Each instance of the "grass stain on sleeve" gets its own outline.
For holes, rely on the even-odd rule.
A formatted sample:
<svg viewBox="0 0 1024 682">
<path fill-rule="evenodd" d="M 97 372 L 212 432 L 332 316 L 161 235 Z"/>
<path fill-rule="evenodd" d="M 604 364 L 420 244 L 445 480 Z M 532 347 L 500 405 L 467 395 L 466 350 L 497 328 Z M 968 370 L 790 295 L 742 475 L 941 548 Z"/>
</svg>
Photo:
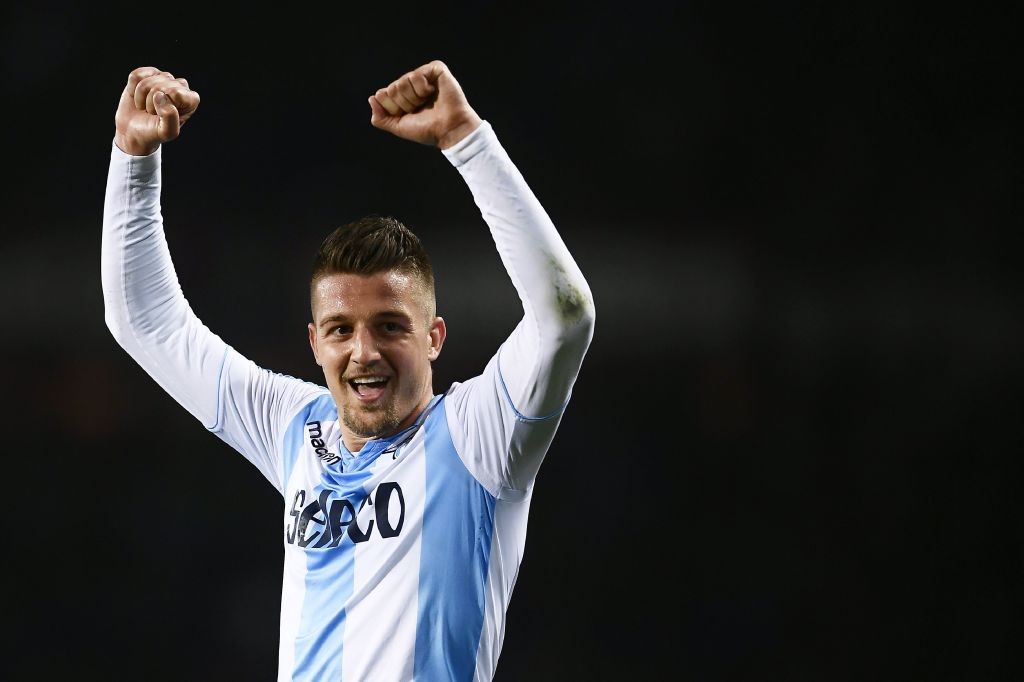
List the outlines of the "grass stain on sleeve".
<svg viewBox="0 0 1024 682">
<path fill-rule="evenodd" d="M 574 324 L 580 321 L 588 309 L 593 305 L 588 295 L 582 291 L 579 287 L 572 283 L 563 266 L 553 258 L 549 258 L 549 262 L 554 274 L 553 280 L 555 287 L 555 297 L 557 309 L 563 321 L 568 324 Z"/>
</svg>

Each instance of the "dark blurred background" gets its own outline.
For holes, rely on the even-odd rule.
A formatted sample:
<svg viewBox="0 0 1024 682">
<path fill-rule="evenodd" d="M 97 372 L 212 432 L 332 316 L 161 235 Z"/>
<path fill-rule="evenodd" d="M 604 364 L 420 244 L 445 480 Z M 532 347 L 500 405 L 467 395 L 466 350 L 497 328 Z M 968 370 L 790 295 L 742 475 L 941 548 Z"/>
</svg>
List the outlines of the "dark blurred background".
<svg viewBox="0 0 1024 682">
<path fill-rule="evenodd" d="M 186 77 L 202 97 L 202 107 L 164 154 L 164 208 L 168 237 L 184 291 L 199 317 L 239 350 L 264 367 L 322 383 L 306 342 L 308 267 L 326 231 L 370 212 L 394 214 L 419 233 L 433 256 L 449 339 L 435 370 L 437 391 L 478 372 L 519 317 L 518 302 L 463 181 L 439 153 L 370 128 L 367 95 L 432 57 L 445 59 L 545 205 L 592 286 L 598 313 L 596 336 L 535 491 L 526 554 L 511 607 L 497 680 L 1024 680 L 1024 466 L 1021 462 L 1020 186 L 1020 87 L 1011 47 L 1021 23 L 1018 8 L 918 9 L 850 3 L 580 3 L 574 7 L 475 0 L 444 4 L 288 6 L 13 4 L 2 9 L 3 182 L 0 333 L 7 419 L 3 679 L 270 680 L 275 678 L 281 565 L 281 498 L 251 466 L 175 404 L 119 348 L 104 326 L 99 269 L 102 204 L 116 101 L 131 68 L 151 64 Z"/>
</svg>

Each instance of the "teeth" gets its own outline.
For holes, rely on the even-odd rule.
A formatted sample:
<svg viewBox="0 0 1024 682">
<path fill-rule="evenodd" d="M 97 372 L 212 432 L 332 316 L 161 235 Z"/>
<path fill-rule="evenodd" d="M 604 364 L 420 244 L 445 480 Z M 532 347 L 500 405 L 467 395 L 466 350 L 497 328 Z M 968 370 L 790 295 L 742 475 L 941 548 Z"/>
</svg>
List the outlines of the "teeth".
<svg viewBox="0 0 1024 682">
<path fill-rule="evenodd" d="M 350 380 L 356 384 L 366 384 L 380 382 L 385 381 L 387 377 L 361 377 Z"/>
</svg>

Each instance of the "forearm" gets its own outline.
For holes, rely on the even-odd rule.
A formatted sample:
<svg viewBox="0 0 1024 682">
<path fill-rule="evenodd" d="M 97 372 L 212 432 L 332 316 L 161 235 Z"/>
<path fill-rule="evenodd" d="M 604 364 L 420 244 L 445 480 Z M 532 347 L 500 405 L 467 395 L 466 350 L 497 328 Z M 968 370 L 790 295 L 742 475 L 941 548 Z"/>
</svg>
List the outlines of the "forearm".
<svg viewBox="0 0 1024 682">
<path fill-rule="evenodd" d="M 444 153 L 463 176 L 490 230 L 500 256 L 523 304 L 524 318 L 503 348 L 502 373 L 510 398 L 518 411 L 527 417 L 547 415 L 560 409 L 568 396 L 593 333 L 594 307 L 589 286 L 547 214 L 496 138 L 488 123 L 484 122 L 475 132 Z"/>
<path fill-rule="evenodd" d="M 101 265 L 106 324 L 119 344 L 173 397 L 209 428 L 217 423 L 217 385 L 227 346 L 195 317 L 183 295 L 172 263 L 163 231 L 160 207 L 160 150 L 147 157 L 130 156 L 112 147 L 104 209 Z"/>
</svg>

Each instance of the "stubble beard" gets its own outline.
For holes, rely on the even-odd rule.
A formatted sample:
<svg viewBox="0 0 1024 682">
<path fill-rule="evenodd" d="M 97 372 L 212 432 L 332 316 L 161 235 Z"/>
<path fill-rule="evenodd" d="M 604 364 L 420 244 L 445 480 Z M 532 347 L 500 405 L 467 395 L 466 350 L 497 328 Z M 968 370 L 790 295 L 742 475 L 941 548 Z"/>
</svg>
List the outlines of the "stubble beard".
<svg viewBox="0 0 1024 682">
<path fill-rule="evenodd" d="M 388 404 L 367 410 L 364 406 L 342 411 L 342 422 L 352 433 L 363 438 L 378 438 L 389 435 L 396 431 L 402 420 L 393 401 Z"/>
</svg>

